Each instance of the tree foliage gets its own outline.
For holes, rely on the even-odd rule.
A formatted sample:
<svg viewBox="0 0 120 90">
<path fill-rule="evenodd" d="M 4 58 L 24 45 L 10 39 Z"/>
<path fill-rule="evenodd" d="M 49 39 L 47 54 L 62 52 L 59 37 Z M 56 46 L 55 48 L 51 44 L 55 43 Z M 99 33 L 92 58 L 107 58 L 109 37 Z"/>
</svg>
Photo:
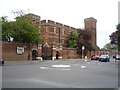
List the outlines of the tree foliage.
<svg viewBox="0 0 120 90">
<path fill-rule="evenodd" d="M 114 44 L 109 43 L 105 45 L 102 49 L 103 50 L 118 50 L 118 46 Z"/>
<path fill-rule="evenodd" d="M 91 42 L 90 42 L 92 38 L 91 35 L 91 33 L 89 31 L 85 30 L 80 30 L 78 31 L 79 35 L 77 43 L 78 45 L 78 50 L 80 54 L 82 51 L 82 46 L 84 46 L 85 47 L 84 54 L 88 53 L 87 52 L 87 51 L 99 49 L 97 46 L 93 46 Z"/>
<path fill-rule="evenodd" d="M 110 35 L 110 38 L 111 42 L 109 43 L 116 45 L 118 45 L 118 50 L 120 50 L 120 24 L 118 24 L 116 29 L 118 30 L 114 32 Z"/>
<path fill-rule="evenodd" d="M 77 48 L 77 39 L 79 35 L 80 34 L 76 32 L 72 32 L 68 39 L 68 44 L 70 48 Z"/>
<path fill-rule="evenodd" d="M 10 21 L 10 22 L 8 21 L 4 18 L 2 18 L 3 22 L 2 27 L 2 40 L 5 41 L 11 41 L 11 38 L 13 38 L 13 42 L 27 43 L 30 44 L 36 44 L 41 43 L 39 42 L 43 40 L 42 39 L 39 32 L 40 28 L 39 28 L 36 26 L 32 24 L 31 20 L 29 20 L 25 18 L 22 16 L 18 16 L 16 19 L 16 21 Z"/>
<path fill-rule="evenodd" d="M 118 49 L 120 52 L 120 24 L 118 24 L 117 27 L 117 35 L 118 37 L 117 36 L 118 44 Z"/>
<path fill-rule="evenodd" d="M 82 52 L 82 46 L 84 46 L 85 47 L 84 54 L 88 52 L 86 51 L 99 49 L 99 47 L 95 46 L 92 45 L 90 41 L 91 41 L 91 35 L 89 31 L 85 30 L 78 30 L 78 32 L 72 32 L 68 39 L 68 44 L 70 48 L 77 48 L 79 54 L 83 53 Z"/>
</svg>

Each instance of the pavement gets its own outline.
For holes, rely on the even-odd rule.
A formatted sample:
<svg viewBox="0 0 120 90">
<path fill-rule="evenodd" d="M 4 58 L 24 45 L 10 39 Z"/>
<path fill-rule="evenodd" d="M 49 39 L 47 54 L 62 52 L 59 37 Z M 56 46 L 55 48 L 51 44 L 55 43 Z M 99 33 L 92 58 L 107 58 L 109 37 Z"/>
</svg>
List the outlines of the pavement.
<svg viewBox="0 0 120 90">
<path fill-rule="evenodd" d="M 20 61 L 5 61 L 4 65 L 13 65 L 18 64 L 16 65 L 21 64 L 33 64 L 43 62 L 40 60 L 24 60 Z"/>
<path fill-rule="evenodd" d="M 16 61 L 14 60 L 14 61 L 5 61 L 5 64 L 4 65 L 18 65 L 18 64 L 36 64 L 37 63 L 45 62 L 45 61 L 51 61 L 51 60 L 21 60 L 21 61 L 19 61 L 18 60 Z M 65 60 L 79 60 L 83 62 L 84 60 L 81 59 L 65 59 Z M 109 62 L 113 64 L 120 64 L 120 62 L 118 61 L 117 62 Z M 87 60 L 87 62 L 90 62 L 91 60 Z M 64 60 L 64 59 L 61 59 L 61 60 Z M 53 61 L 53 60 L 52 61 Z M 56 60 L 55 60 L 56 61 Z"/>
<path fill-rule="evenodd" d="M 22 61 L 15 60 L 17 61 L 14 60 L 12 61 L 5 61 L 4 65 L 12 65 L 25 64 L 34 64 L 43 62 L 48 61 L 54 61 L 52 60 L 20 60 Z M 64 59 L 67 60 L 80 60 L 84 61 L 85 60 L 79 59 Z M 61 60 L 65 60 L 63 59 L 58 59 Z M 56 61 L 56 60 L 55 59 L 55 61 Z"/>
</svg>

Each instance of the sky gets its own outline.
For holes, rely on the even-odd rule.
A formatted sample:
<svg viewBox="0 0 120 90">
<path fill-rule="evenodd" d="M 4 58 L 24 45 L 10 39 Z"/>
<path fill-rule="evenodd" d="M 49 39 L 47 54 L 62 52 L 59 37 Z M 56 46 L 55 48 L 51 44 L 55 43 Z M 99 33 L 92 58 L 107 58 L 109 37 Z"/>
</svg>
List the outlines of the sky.
<svg viewBox="0 0 120 90">
<path fill-rule="evenodd" d="M 97 18 L 97 45 L 101 48 L 105 45 L 110 42 L 109 35 L 113 34 L 111 33 L 115 31 L 116 31 L 116 26 L 118 23 L 118 4 L 119 0 L 0 0 L 0 12 L 1 10 L 0 16 L 6 16 L 10 17 L 8 19 L 12 20 L 15 17 L 13 13 L 11 13 L 12 11 L 19 10 L 25 10 L 26 13 L 33 13 L 40 16 L 42 21 L 43 19 L 50 20 L 51 20 L 67 25 L 71 26 L 75 28 L 84 28 L 84 20 L 85 18 L 94 17 L 96 20 Z"/>
</svg>

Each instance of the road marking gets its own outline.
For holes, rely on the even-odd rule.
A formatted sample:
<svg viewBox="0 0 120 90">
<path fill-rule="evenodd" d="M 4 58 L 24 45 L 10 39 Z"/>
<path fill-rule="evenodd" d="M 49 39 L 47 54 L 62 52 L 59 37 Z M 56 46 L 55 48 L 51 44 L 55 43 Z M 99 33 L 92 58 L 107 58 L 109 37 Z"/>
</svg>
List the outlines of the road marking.
<svg viewBox="0 0 120 90">
<path fill-rule="evenodd" d="M 42 69 L 49 69 L 46 67 L 39 67 Z"/>
<path fill-rule="evenodd" d="M 89 64 L 92 62 L 87 62 Z"/>
<path fill-rule="evenodd" d="M 55 69 L 58 70 L 71 70 L 69 69 Z"/>
<path fill-rule="evenodd" d="M 69 65 L 52 65 L 52 67 L 72 67 Z"/>
<path fill-rule="evenodd" d="M 81 66 L 82 69 L 83 67 L 83 69 L 87 67 L 85 66 Z"/>
</svg>

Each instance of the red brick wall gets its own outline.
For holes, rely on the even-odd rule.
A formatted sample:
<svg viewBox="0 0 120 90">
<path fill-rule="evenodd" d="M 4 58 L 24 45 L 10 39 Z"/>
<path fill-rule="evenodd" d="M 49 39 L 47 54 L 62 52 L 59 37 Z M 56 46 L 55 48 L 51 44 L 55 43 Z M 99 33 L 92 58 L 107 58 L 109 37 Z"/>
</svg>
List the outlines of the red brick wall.
<svg viewBox="0 0 120 90">
<path fill-rule="evenodd" d="M 28 49 L 29 45 L 24 43 L 20 43 L 6 42 L 2 42 L 2 43 L 1 45 L 1 41 L 0 44 L 2 47 L 2 53 L 1 55 L 1 51 L 0 54 L 4 60 L 27 60 L 28 58 Z M 62 57 L 62 59 L 80 59 L 81 57 L 82 56 L 77 54 L 77 50 L 72 48 L 62 48 L 60 51 L 60 57 Z M 87 54 L 88 58 L 89 58 L 93 55 L 101 55 L 107 53 L 105 52 L 109 52 L 109 55 L 114 55 L 118 54 L 118 52 L 113 50 L 112 52 L 112 50 L 110 51 L 106 50 L 108 51 L 104 50 L 98 50 L 96 51 L 89 51 Z M 24 50 L 25 50 L 24 54 L 22 55 L 18 55 L 17 52 L 17 47 L 23 47 L 26 46 Z M 32 58 L 32 50 L 34 47 L 35 46 L 30 46 L 30 54 Z M 40 56 L 41 56 L 41 49 L 39 49 L 37 50 Z M 55 55 L 53 56 L 56 56 L 56 52 L 54 53 Z"/>
<path fill-rule="evenodd" d="M 77 54 L 77 50 L 75 49 L 67 48 L 63 48 L 62 53 L 62 58 L 65 59 L 77 59 L 81 57 Z"/>
<path fill-rule="evenodd" d="M 28 49 L 29 45 L 24 43 L 20 43 L 6 42 L 2 42 L 2 58 L 5 60 L 21 60 L 26 59 L 27 61 L 28 55 Z M 24 54 L 20 55 L 17 54 L 17 47 L 23 47 L 26 46 L 24 49 Z M 32 52 L 32 51 L 31 50 L 31 52 Z"/>
<path fill-rule="evenodd" d="M 107 53 L 105 52 L 109 52 L 109 54 L 110 56 L 120 54 L 120 50 L 119 52 L 114 50 L 98 50 L 94 51 L 89 51 L 87 54 L 88 57 L 91 57 L 93 55 L 100 55 L 98 56 L 105 54 Z"/>
</svg>

